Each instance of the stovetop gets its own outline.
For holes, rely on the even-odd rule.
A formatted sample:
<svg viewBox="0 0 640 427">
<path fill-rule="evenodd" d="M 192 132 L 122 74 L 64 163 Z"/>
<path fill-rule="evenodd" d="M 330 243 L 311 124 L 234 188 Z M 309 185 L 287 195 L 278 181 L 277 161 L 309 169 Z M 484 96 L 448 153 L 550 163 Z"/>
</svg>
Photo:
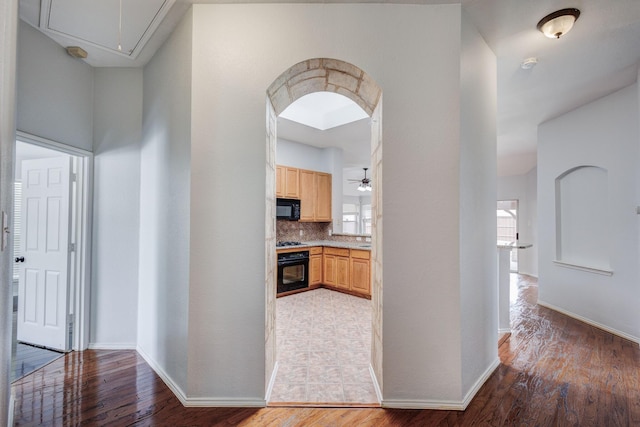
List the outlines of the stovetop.
<svg viewBox="0 0 640 427">
<path fill-rule="evenodd" d="M 276 247 L 282 247 L 293 246 L 302 245 L 302 243 L 301 242 L 291 241 L 282 241 L 276 243 Z"/>
</svg>

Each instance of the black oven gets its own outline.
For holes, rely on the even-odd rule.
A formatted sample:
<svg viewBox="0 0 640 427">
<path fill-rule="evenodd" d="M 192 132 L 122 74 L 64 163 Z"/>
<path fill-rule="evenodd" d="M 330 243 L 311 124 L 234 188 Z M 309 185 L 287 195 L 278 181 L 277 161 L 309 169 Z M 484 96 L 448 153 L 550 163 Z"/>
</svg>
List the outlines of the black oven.
<svg viewBox="0 0 640 427">
<path fill-rule="evenodd" d="M 309 284 L 308 272 L 309 270 L 309 251 L 298 251 L 278 254 L 277 294 L 305 288 L 308 288 Z"/>
</svg>

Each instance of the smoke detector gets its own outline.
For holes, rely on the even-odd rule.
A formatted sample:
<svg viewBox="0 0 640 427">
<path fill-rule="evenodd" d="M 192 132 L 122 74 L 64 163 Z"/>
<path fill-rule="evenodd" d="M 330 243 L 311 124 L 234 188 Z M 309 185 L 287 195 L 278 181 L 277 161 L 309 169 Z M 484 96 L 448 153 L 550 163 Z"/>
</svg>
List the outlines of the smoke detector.
<svg viewBox="0 0 640 427">
<path fill-rule="evenodd" d="M 520 66 L 523 70 L 527 70 L 531 69 L 536 65 L 538 61 L 536 57 L 531 57 L 523 60 Z"/>
</svg>

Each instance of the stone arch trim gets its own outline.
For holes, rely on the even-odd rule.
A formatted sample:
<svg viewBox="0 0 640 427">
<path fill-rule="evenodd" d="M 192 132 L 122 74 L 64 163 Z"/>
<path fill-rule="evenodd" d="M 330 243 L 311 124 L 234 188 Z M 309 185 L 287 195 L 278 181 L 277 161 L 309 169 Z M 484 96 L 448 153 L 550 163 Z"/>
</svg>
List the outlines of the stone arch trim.
<svg viewBox="0 0 640 427">
<path fill-rule="evenodd" d="M 292 103 L 301 97 L 314 92 L 324 91 L 337 93 L 348 97 L 361 107 L 370 117 L 381 99 L 382 90 L 372 77 L 359 68 L 349 63 L 340 60 L 327 58 L 314 58 L 297 63 L 280 75 L 266 91 L 277 116 Z"/>
</svg>

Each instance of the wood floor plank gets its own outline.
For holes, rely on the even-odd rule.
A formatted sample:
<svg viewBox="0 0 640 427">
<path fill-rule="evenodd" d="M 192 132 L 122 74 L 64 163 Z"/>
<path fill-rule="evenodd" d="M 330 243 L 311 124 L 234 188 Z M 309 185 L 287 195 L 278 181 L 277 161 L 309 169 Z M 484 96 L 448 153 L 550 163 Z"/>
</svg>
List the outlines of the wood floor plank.
<svg viewBox="0 0 640 427">
<path fill-rule="evenodd" d="M 536 279 L 518 275 L 518 298 L 512 305 L 512 334 L 501 339 L 498 351 L 501 364 L 484 384 L 465 411 L 397 410 L 374 408 L 185 408 L 156 374 L 135 351 L 87 351 L 70 353 L 28 376 L 13 383 L 13 390 L 16 399 L 14 420 L 16 426 L 53 425 L 148 426 L 398 426 L 406 427 L 443 426 L 640 426 L 640 351 L 638 345 L 538 305 Z"/>
</svg>

